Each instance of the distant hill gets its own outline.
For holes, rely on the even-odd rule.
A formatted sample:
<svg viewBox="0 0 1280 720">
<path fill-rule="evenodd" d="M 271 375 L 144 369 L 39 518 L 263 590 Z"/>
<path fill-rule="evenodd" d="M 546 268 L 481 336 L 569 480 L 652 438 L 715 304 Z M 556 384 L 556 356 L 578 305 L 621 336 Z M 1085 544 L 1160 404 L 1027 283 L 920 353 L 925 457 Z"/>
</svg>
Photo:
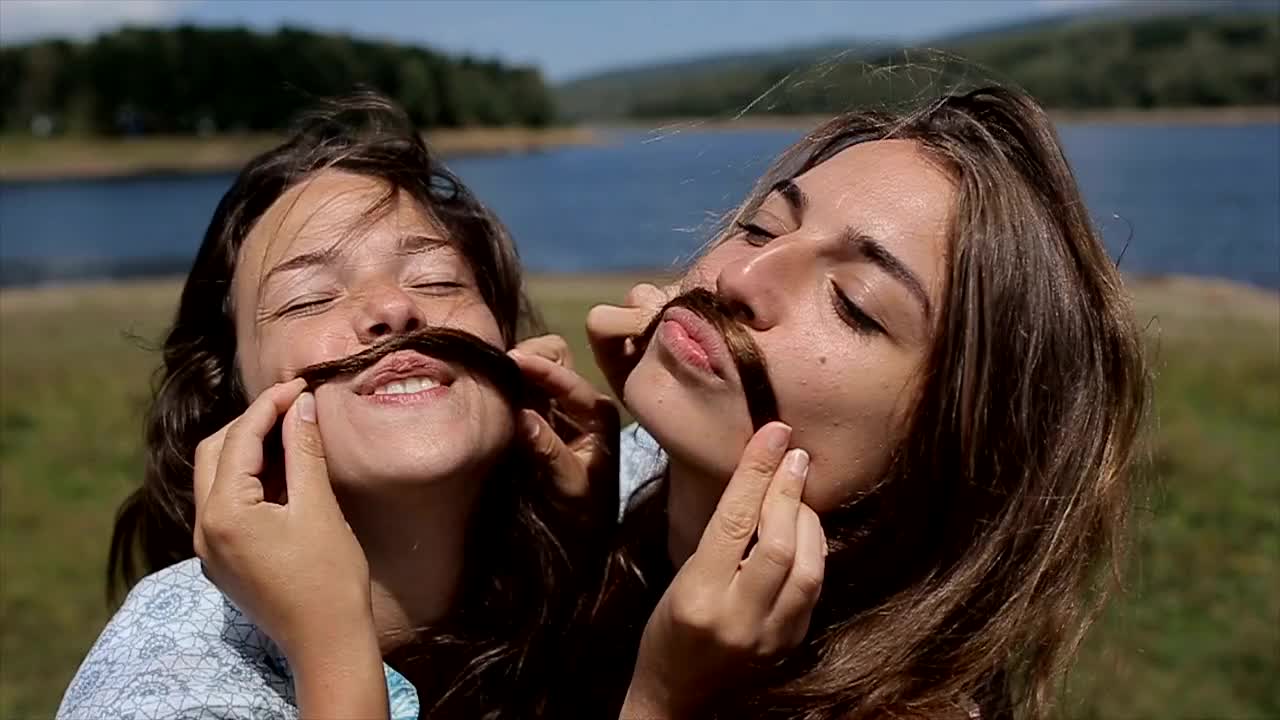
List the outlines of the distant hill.
<svg viewBox="0 0 1280 720">
<path fill-rule="evenodd" d="M 0 48 L 0 131 L 17 133 L 99 135 L 186 134 L 232 131 L 274 131 L 285 127 L 295 113 L 319 97 L 347 94 L 359 85 L 375 88 L 399 101 L 417 125 L 425 128 L 516 125 L 545 126 L 556 120 L 552 96 L 538 69 L 439 53 L 429 49 L 285 27 L 269 34 L 242 28 L 180 26 L 172 29 L 127 27 L 84 41 L 51 39 Z"/>
<path fill-rule="evenodd" d="M 1217 2 L 1121 3 L 1088 12 L 1072 12 L 942 37 L 912 48 L 881 40 L 852 40 L 784 50 L 710 56 L 684 61 L 605 72 L 565 83 L 554 90 L 560 114 L 571 119 L 595 119 L 732 116 L 749 107 L 752 113 L 830 113 L 868 102 L 891 102 L 950 88 L 997 81 L 1022 85 L 1050 107 L 1068 109 L 1280 105 L 1280 4 L 1273 0 L 1221 0 Z"/>
</svg>

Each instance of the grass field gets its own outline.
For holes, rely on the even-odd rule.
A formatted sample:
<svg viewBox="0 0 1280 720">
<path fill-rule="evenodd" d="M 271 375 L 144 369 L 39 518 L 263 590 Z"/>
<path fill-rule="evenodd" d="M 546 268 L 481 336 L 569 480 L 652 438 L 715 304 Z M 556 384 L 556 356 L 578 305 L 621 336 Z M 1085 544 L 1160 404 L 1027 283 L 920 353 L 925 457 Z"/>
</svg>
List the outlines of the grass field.
<svg viewBox="0 0 1280 720">
<path fill-rule="evenodd" d="M 24 180 L 73 179 L 125 176 L 149 173 L 232 172 L 239 170 L 251 157 L 278 144 L 281 136 L 264 133 L 205 137 L 187 136 L 151 136 L 139 138 L 68 137 L 42 139 L 24 135 L 0 135 L 0 180 Z M 441 129 L 426 134 L 426 139 L 435 150 L 444 154 L 475 154 L 529 151 L 569 145 L 581 145 L 599 142 L 597 134 L 588 128 L 574 127 L 531 128 L 496 127 L 487 128 Z"/>
<path fill-rule="evenodd" d="M 1147 503 L 1130 591 L 1091 637 L 1073 682 L 1067 716 L 1083 718 L 1253 719 L 1280 718 L 1280 295 L 1204 282 L 1173 280 L 1135 285 L 1139 309 L 1155 359 L 1158 416 L 1147 468 L 1160 488 Z M 157 354 L 143 346 L 158 339 L 176 299 L 176 282 L 0 292 L 0 718 L 50 718 L 72 672 L 110 614 L 103 597 L 103 568 L 113 509 L 140 476 L 140 417 Z M 538 278 L 531 287 L 552 329 L 567 335 L 587 367 L 581 323 L 590 302 L 620 298 L 629 277 Z"/>
</svg>

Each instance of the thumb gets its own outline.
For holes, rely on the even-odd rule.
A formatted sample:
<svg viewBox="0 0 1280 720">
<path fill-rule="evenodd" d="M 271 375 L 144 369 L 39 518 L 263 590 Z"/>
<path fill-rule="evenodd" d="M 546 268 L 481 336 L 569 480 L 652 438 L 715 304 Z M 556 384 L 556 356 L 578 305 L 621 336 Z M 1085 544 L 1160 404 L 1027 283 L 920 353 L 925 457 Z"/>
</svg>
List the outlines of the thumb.
<svg viewBox="0 0 1280 720">
<path fill-rule="evenodd" d="M 322 440 L 316 419 L 316 405 L 314 393 L 303 392 L 285 414 L 282 436 L 284 450 L 286 484 L 289 505 L 327 507 L 338 507 L 330 484 Z"/>
</svg>

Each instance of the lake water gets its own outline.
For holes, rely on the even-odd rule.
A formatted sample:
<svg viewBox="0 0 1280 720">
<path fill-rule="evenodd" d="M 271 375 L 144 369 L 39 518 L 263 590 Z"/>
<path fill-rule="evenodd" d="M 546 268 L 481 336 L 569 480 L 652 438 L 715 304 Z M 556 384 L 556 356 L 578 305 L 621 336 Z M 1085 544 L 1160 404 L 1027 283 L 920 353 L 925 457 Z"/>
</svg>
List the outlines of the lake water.
<svg viewBox="0 0 1280 720">
<path fill-rule="evenodd" d="M 714 217 L 735 204 L 776 154 L 799 136 L 794 131 L 756 131 L 617 135 L 605 146 L 564 148 L 536 153 L 451 159 L 450 166 L 501 215 L 514 234 L 527 267 L 535 271 L 597 271 L 665 267 L 688 257 L 706 239 Z M 1280 289 L 1280 124 L 1218 127 L 1089 125 L 1062 127 L 1063 139 L 1091 210 L 1115 258 L 1124 252 L 1120 268 L 1134 274 L 1177 273 L 1219 277 Z M 183 272 L 190 263 L 216 202 L 232 181 L 230 174 L 0 184 L 0 285 L 29 284 L 69 279 Z"/>
</svg>

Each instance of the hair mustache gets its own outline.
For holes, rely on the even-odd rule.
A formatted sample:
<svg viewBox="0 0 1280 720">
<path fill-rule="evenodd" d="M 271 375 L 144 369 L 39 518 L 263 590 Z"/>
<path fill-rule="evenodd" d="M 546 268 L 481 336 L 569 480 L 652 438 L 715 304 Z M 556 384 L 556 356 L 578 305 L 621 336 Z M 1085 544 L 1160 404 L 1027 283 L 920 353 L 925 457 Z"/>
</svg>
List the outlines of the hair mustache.
<svg viewBox="0 0 1280 720">
<path fill-rule="evenodd" d="M 348 357 L 311 365 L 299 370 L 297 375 L 306 381 L 308 391 L 337 378 L 358 374 L 368 369 L 390 354 L 403 350 L 415 351 L 442 361 L 454 363 L 493 385 L 514 406 L 518 406 L 524 401 L 524 382 L 518 366 L 506 353 L 473 334 L 452 328 L 434 327 L 394 336 Z"/>
<path fill-rule="evenodd" d="M 682 307 L 694 312 L 711 324 L 724 338 L 739 375 L 754 428 L 758 430 L 769 422 L 779 419 L 776 397 L 769 379 L 767 365 L 764 355 L 747 330 L 737 319 L 738 314 L 730 304 L 711 291 L 703 288 L 695 288 L 670 300 L 653 319 L 637 341 L 640 351 L 647 347 L 668 309 L 675 307 Z"/>
</svg>

